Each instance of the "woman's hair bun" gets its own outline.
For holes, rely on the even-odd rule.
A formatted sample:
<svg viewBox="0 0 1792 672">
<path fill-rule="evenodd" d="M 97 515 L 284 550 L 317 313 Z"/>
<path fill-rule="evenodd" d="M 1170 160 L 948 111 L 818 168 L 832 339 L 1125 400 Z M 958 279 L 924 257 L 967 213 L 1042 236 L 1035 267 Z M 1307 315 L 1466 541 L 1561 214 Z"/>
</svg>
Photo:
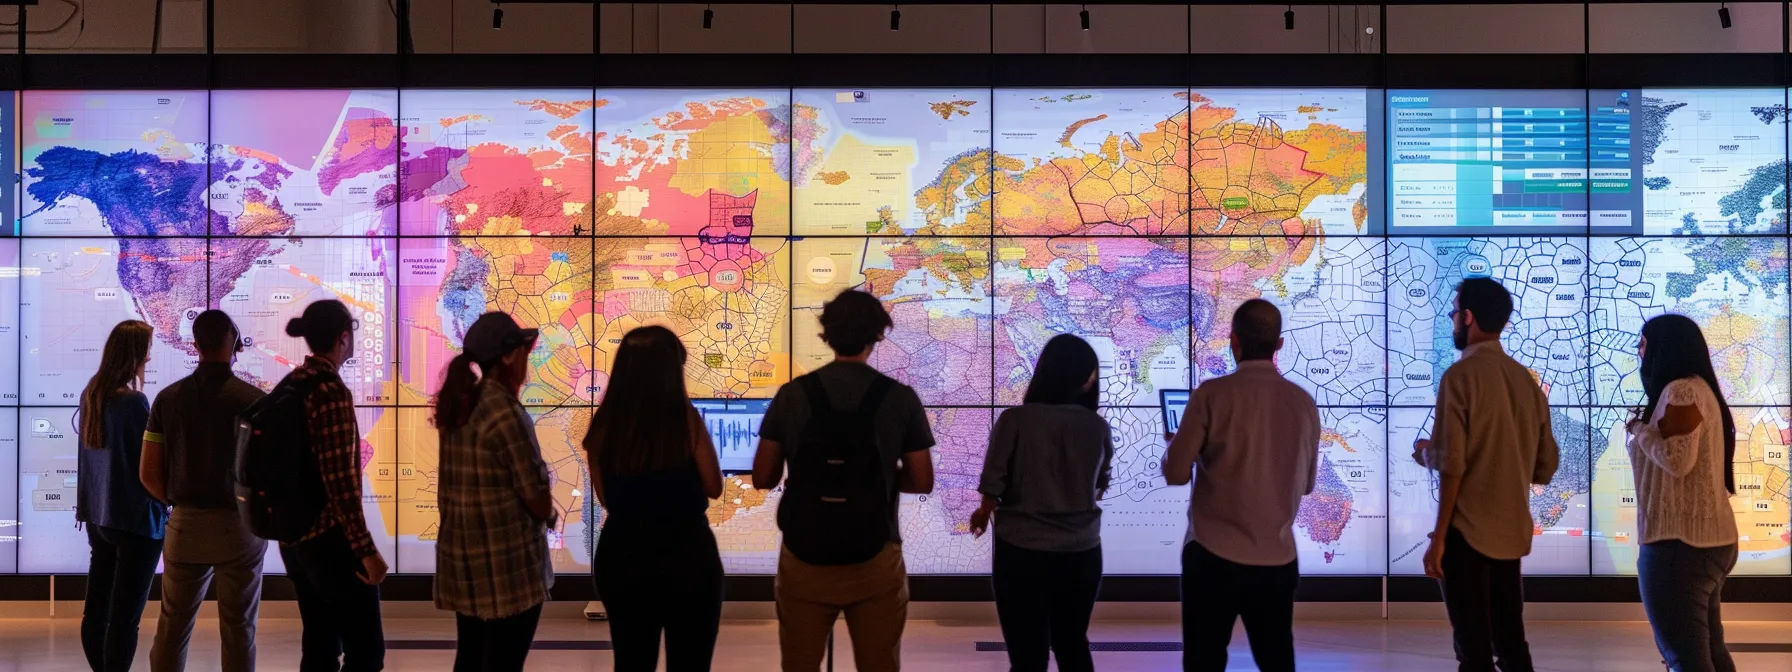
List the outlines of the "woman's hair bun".
<svg viewBox="0 0 1792 672">
<path fill-rule="evenodd" d="M 285 332 L 288 337 L 302 337 L 305 333 L 305 321 L 300 317 L 294 317 L 289 320 L 285 327 Z"/>
</svg>

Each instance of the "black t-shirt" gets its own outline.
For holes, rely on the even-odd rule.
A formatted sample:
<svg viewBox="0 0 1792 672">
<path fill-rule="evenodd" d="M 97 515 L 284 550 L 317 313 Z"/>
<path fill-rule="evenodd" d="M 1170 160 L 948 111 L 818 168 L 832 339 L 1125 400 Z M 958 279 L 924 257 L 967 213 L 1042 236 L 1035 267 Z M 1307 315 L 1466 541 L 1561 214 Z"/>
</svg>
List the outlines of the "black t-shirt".
<svg viewBox="0 0 1792 672">
<path fill-rule="evenodd" d="M 877 412 L 875 434 L 882 461 L 887 465 L 886 485 L 893 494 L 897 491 L 898 463 L 902 454 L 929 449 L 936 444 L 923 406 L 916 393 L 909 386 L 898 383 L 890 389 Z M 760 438 L 780 443 L 782 457 L 789 466 L 791 457 L 799 450 L 803 427 L 810 417 L 811 404 L 804 393 L 802 385 L 794 381 L 782 386 L 768 408 L 760 429 Z M 834 408 L 838 410 L 856 409 L 867 391 L 880 374 L 868 364 L 833 362 L 807 375 L 818 377 Z M 901 541 L 894 507 L 891 508 L 891 541 Z"/>
<path fill-rule="evenodd" d="M 160 392 L 151 408 L 145 437 L 162 442 L 169 503 L 195 508 L 226 509 L 235 507 L 235 419 L 236 415 L 266 395 L 261 390 L 237 378 L 226 363 L 200 363 L 194 374 L 177 381 Z"/>
</svg>

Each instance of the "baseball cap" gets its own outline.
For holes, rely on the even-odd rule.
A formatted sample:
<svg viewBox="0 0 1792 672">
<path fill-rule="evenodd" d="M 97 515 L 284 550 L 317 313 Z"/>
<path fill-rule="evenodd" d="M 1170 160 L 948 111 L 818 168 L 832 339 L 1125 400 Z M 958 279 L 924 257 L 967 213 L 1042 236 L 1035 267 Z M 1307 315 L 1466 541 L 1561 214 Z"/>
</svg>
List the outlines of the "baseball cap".
<svg viewBox="0 0 1792 672">
<path fill-rule="evenodd" d="M 504 355 L 516 348 L 532 342 L 538 335 L 538 329 L 523 329 L 507 313 L 494 311 L 481 315 L 467 331 L 463 339 L 463 350 L 479 362 L 488 362 Z"/>
</svg>

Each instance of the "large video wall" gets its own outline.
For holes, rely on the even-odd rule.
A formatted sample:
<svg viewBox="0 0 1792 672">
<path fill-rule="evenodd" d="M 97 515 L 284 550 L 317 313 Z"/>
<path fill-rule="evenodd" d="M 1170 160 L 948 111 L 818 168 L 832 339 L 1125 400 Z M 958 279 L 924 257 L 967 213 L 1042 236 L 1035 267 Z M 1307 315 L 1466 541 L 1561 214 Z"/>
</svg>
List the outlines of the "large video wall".
<svg viewBox="0 0 1792 672">
<path fill-rule="evenodd" d="M 1103 354 L 1103 405 L 1119 449 L 1104 506 L 1106 570 L 1117 574 L 1177 573 L 1187 491 L 1162 483 L 1158 389 L 1187 387 L 1231 371 L 1227 322 L 1239 302 L 1260 296 L 1283 307 L 1288 339 L 1278 365 L 1322 404 L 1325 430 L 1318 484 L 1296 521 L 1305 574 L 1416 574 L 1436 506 L 1435 481 L 1407 458 L 1414 438 L 1427 435 L 1437 376 L 1455 359 L 1445 312 L 1462 277 L 1495 277 L 1515 293 L 1519 311 L 1504 343 L 1548 391 L 1563 462 L 1554 482 L 1531 492 L 1538 537 L 1525 571 L 1543 576 L 1635 573 L 1635 504 L 1621 426 L 1640 396 L 1634 351 L 1641 321 L 1660 312 L 1686 312 L 1704 325 L 1739 428 L 1736 509 L 1744 574 L 1792 574 L 1788 537 L 1788 367 L 1787 90 L 978 89 L 952 90 L 406 90 L 22 92 L 0 107 L 20 187 L 0 200 L 15 227 L 0 245 L 0 396 L 0 464 L 17 463 L 17 478 L 0 480 L 0 518 L 16 521 L 0 553 L 0 573 L 84 572 L 88 550 L 72 514 L 76 483 L 72 408 L 113 322 L 141 318 L 156 327 L 150 395 L 192 368 L 191 319 L 208 305 L 230 311 L 250 339 L 237 371 L 266 388 L 303 358 L 303 345 L 281 326 L 313 299 L 340 298 L 359 314 L 358 355 L 343 371 L 361 406 L 367 519 L 397 572 L 434 571 L 436 447 L 427 402 L 468 324 L 484 310 L 504 310 L 543 331 L 526 391 L 563 516 L 551 542 L 560 571 L 585 572 L 602 511 L 593 507 L 579 446 L 622 333 L 640 324 L 666 324 L 686 339 L 693 396 L 761 397 L 828 360 L 814 315 L 824 300 L 851 286 L 882 296 L 897 322 L 873 363 L 920 391 L 938 436 L 935 494 L 903 499 L 901 519 L 911 573 L 986 573 L 991 545 L 966 529 L 993 416 L 1019 401 L 1042 343 L 1056 333 L 1079 333 Z M 777 494 L 733 476 L 708 513 L 731 573 L 773 572 Z"/>
</svg>

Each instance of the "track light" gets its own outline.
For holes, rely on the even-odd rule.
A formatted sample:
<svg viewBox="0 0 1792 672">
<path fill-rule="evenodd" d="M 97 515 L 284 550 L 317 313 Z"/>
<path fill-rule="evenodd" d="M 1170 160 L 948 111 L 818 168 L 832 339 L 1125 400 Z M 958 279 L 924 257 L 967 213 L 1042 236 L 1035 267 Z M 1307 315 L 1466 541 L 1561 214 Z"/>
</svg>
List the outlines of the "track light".
<svg viewBox="0 0 1792 672">
<path fill-rule="evenodd" d="M 702 15 L 702 28 L 707 30 L 712 28 L 714 16 L 713 11 L 707 4 Z"/>
<path fill-rule="evenodd" d="M 500 6 L 494 8 L 492 23 L 492 27 L 494 30 L 498 30 L 502 29 L 503 19 L 503 11 Z"/>
<path fill-rule="evenodd" d="M 1290 31 L 1294 30 L 1295 22 L 1295 14 L 1290 4 L 1284 14 L 1284 29 Z"/>
<path fill-rule="evenodd" d="M 1731 16 L 1726 4 L 1720 4 L 1720 8 L 1718 11 L 1718 15 L 1722 29 L 1730 29 L 1732 26 L 1732 21 Z"/>
<path fill-rule="evenodd" d="M 900 31 L 900 19 L 901 15 L 898 6 L 894 5 L 890 13 L 890 31 Z"/>
<path fill-rule="evenodd" d="M 1081 28 L 1084 32 L 1090 30 L 1091 22 L 1090 12 L 1086 8 L 1085 4 L 1079 13 Z"/>
</svg>

